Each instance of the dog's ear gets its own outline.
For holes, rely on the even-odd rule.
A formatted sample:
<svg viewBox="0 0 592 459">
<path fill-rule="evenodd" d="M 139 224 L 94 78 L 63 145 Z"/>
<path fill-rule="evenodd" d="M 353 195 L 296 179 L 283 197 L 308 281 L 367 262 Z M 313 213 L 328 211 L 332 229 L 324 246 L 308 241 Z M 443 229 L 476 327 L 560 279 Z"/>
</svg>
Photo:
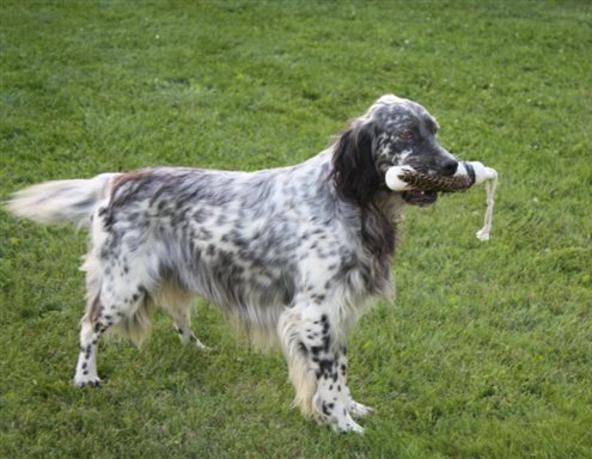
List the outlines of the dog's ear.
<svg viewBox="0 0 592 459">
<path fill-rule="evenodd" d="M 372 123 L 360 123 L 351 127 L 340 136 L 335 144 L 333 154 L 333 167 L 332 176 L 337 192 L 344 198 L 354 202 L 363 207 L 367 207 L 371 202 L 375 194 L 380 188 L 382 180 L 376 166 L 373 149 L 375 134 L 375 129 Z"/>
</svg>

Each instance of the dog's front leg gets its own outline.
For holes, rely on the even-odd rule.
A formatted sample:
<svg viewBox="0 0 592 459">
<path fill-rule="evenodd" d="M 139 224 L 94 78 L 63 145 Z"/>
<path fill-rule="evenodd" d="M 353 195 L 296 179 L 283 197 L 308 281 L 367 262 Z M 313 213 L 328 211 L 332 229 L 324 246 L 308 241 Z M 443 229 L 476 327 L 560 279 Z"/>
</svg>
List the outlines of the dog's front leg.
<svg viewBox="0 0 592 459">
<path fill-rule="evenodd" d="M 285 312 L 280 321 L 280 335 L 289 366 L 291 379 L 296 389 L 295 403 L 299 405 L 305 415 L 311 415 L 321 421 L 329 424 L 338 431 L 363 433 L 363 428 L 352 419 L 352 414 L 358 414 L 356 409 L 359 405 L 352 401 L 347 383 L 347 353 L 344 332 L 337 321 L 331 319 L 331 308 L 316 304 L 306 306 L 297 306 Z"/>
</svg>

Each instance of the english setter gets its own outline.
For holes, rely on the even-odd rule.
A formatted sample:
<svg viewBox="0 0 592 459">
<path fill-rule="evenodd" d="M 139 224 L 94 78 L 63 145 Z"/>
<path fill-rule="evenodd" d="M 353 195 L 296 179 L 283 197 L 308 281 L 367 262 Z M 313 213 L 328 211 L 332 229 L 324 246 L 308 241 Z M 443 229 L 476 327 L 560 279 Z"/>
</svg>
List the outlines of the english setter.
<svg viewBox="0 0 592 459">
<path fill-rule="evenodd" d="M 431 205 L 436 199 L 436 193 L 391 192 L 384 185 L 385 172 L 390 166 L 407 164 L 420 171 L 438 175 L 454 175 L 458 161 L 437 142 L 438 123 L 420 104 L 390 94 L 379 98 L 364 115 L 354 120 L 328 149 L 296 166 L 256 171 L 252 173 L 166 167 L 150 168 L 128 173 L 103 174 L 87 180 L 54 181 L 36 185 L 15 194 L 7 206 L 14 214 L 44 223 L 70 222 L 90 228 L 91 247 L 81 268 L 86 272 L 87 306 L 81 323 L 80 350 L 73 383 L 78 387 L 99 385 L 95 357 L 102 333 L 116 324 L 138 344 L 149 329 L 149 306 L 156 303 L 170 315 L 182 341 L 205 347 L 190 328 L 190 307 L 198 295 L 222 307 L 243 324 L 253 336 L 274 337 L 281 344 L 296 393 L 295 402 L 304 413 L 329 424 L 339 431 L 364 431 L 353 419 L 367 414 L 371 409 L 353 400 L 347 385 L 347 334 L 369 297 L 388 295 L 391 288 L 390 272 L 397 223 L 405 204 Z"/>
</svg>

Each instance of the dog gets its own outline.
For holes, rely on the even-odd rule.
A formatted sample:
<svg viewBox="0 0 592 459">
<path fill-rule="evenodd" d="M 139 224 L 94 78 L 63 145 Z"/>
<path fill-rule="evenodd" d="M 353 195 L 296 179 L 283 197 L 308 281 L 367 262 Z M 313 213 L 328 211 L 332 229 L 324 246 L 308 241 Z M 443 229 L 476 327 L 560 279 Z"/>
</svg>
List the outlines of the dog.
<svg viewBox="0 0 592 459">
<path fill-rule="evenodd" d="M 368 414 L 372 409 L 353 400 L 347 384 L 347 335 L 370 297 L 388 297 L 392 291 L 390 273 L 396 238 L 396 229 L 406 205 L 430 205 L 438 199 L 436 193 L 392 192 L 385 187 L 385 171 L 393 165 L 407 165 L 431 175 L 453 176 L 458 160 L 437 142 L 438 124 L 425 108 L 415 102 L 389 94 L 379 98 L 364 115 L 356 118 L 328 149 L 295 166 L 248 172 L 166 167 L 148 168 L 133 172 L 102 174 L 90 179 L 53 181 L 36 185 L 14 194 L 7 207 L 14 215 L 47 224 L 69 222 L 90 229 L 90 248 L 81 269 L 86 273 L 87 306 L 81 323 L 80 350 L 74 378 L 76 387 L 97 386 L 100 382 L 96 366 L 97 345 L 104 331 L 116 325 L 138 344 L 149 331 L 149 309 L 155 303 L 170 315 L 181 340 L 206 349 L 191 328 L 190 309 L 197 295 L 218 305 L 244 325 L 254 339 L 275 340 L 281 345 L 296 394 L 295 403 L 305 415 L 310 415 L 340 431 L 364 432 L 354 419 Z"/>
</svg>

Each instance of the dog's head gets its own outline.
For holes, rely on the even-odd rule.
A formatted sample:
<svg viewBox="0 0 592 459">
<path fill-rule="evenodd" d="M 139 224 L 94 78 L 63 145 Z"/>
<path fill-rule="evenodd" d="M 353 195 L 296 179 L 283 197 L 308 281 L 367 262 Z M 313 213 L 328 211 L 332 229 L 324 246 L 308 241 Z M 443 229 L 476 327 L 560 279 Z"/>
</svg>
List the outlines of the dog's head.
<svg viewBox="0 0 592 459">
<path fill-rule="evenodd" d="M 337 189 L 345 197 L 363 206 L 369 205 L 376 193 L 385 188 L 385 173 L 392 166 L 409 165 L 418 171 L 432 175 L 449 176 L 455 174 L 458 164 L 454 156 L 441 146 L 437 140 L 438 124 L 425 108 L 415 102 L 392 95 L 385 95 L 376 101 L 365 115 L 353 121 L 349 129 L 340 136 L 335 146 L 333 160 L 333 174 Z M 403 199 L 410 204 L 428 205 L 436 201 L 437 193 L 403 192 Z"/>
</svg>

